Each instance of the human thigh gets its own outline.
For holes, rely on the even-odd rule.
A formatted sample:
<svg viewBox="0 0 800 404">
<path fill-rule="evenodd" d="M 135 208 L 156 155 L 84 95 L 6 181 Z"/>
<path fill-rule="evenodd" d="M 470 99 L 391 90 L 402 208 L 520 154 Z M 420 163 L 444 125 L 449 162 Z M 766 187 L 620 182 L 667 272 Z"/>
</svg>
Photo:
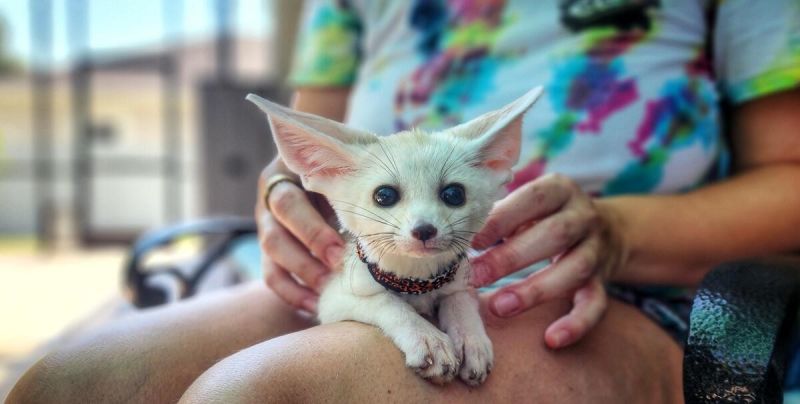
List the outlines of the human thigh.
<svg viewBox="0 0 800 404">
<path fill-rule="evenodd" d="M 681 402 L 681 349 L 659 328 L 634 308 L 613 300 L 603 320 L 588 336 L 575 346 L 555 351 L 544 347 L 543 336 L 545 328 L 571 308 L 569 301 L 555 301 L 538 307 L 512 319 L 500 319 L 488 314 L 482 301 L 482 312 L 495 349 L 495 368 L 482 387 L 470 388 L 458 381 L 439 387 L 427 382 L 405 367 L 402 355 L 376 328 L 353 322 L 327 324 L 274 339 L 241 351 L 209 370 L 187 393 L 186 401 L 299 402 L 437 402 L 487 401 L 494 402 L 603 402 L 654 403 Z"/>
</svg>

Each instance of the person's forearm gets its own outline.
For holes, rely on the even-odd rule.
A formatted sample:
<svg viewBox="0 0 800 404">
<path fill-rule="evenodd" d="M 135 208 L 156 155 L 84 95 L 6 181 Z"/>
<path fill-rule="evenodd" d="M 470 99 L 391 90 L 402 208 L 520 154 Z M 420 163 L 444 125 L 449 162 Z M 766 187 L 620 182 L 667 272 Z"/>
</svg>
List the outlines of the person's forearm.
<svg viewBox="0 0 800 404">
<path fill-rule="evenodd" d="M 633 283 L 696 285 L 712 266 L 725 261 L 770 253 L 800 250 L 800 165 L 778 164 L 749 170 L 722 182 L 681 195 L 612 197 L 597 200 L 597 204 L 619 223 L 627 250 L 627 264 L 617 270 L 612 280 Z"/>
<path fill-rule="evenodd" d="M 300 88 L 294 94 L 292 102 L 292 108 L 299 111 L 310 113 L 340 122 L 344 122 L 346 115 L 350 91 L 350 87 L 332 87 L 328 88 Z"/>
</svg>

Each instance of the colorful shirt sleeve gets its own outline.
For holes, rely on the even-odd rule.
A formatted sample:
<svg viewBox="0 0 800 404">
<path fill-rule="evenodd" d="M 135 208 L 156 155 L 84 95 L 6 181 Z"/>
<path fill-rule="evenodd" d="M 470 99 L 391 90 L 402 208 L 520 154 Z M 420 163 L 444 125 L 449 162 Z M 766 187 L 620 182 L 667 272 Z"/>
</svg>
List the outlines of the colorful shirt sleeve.
<svg viewBox="0 0 800 404">
<path fill-rule="evenodd" d="M 796 0 L 775 0 L 754 2 L 750 0 L 718 0 L 714 41 L 714 66 L 724 96 L 733 103 L 739 103 L 776 92 L 800 86 L 800 3 Z"/>
<path fill-rule="evenodd" d="M 306 1 L 303 21 L 296 50 L 292 71 L 290 75 L 290 83 L 295 86 L 348 86 L 354 82 L 357 72 L 360 59 L 360 49 L 361 23 L 355 11 L 344 0 L 314 0 Z"/>
</svg>

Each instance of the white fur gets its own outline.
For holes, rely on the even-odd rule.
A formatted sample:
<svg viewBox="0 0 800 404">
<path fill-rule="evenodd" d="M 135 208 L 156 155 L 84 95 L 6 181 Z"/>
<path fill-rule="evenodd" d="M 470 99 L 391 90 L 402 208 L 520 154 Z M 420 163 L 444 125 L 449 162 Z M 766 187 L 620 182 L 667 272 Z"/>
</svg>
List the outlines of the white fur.
<svg viewBox="0 0 800 404">
<path fill-rule="evenodd" d="M 448 130 L 432 133 L 412 130 L 381 138 L 320 117 L 287 109 L 251 94 L 247 98 L 268 114 L 278 150 L 288 167 L 300 175 L 306 189 L 325 195 L 335 210 L 341 226 L 363 245 L 368 260 L 378 264 L 381 269 L 403 277 L 427 278 L 467 249 L 472 234 L 480 228 L 494 201 L 503 195 L 503 185 L 510 179 L 512 166 L 518 159 L 523 115 L 542 93 L 537 87 L 505 107 Z M 319 307 L 319 320 L 324 323 L 353 320 L 375 325 L 385 333 L 405 355 L 406 364 L 423 377 L 436 382 L 447 382 L 457 375 L 469 385 L 478 385 L 484 381 L 493 364 L 492 346 L 481 321 L 475 292 L 468 285 L 468 263 L 464 262 L 453 280 L 439 289 L 422 295 L 402 295 L 389 291 L 373 280 L 363 263 L 352 253 L 345 258 L 343 269 L 322 292 Z M 467 203 L 459 207 L 448 206 L 439 199 L 441 187 L 455 183 L 464 185 Z M 392 207 L 381 207 L 373 201 L 374 190 L 383 185 L 391 185 L 400 191 L 400 201 Z M 435 237 L 424 242 L 411 237 L 411 229 L 423 222 L 433 225 L 438 231 Z M 422 316 L 437 317 L 439 328 Z M 351 241 L 349 251 L 355 250 Z"/>
</svg>

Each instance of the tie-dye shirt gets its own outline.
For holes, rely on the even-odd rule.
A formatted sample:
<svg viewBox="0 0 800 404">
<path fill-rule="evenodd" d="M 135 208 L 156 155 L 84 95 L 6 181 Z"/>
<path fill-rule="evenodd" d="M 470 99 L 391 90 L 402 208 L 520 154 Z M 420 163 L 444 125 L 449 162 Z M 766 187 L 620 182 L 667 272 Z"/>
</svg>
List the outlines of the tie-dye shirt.
<svg viewBox="0 0 800 404">
<path fill-rule="evenodd" d="M 725 175 L 728 166 L 721 106 L 737 104 L 800 85 L 800 0 L 627 0 L 605 1 L 581 0 L 309 0 L 292 80 L 295 86 L 352 86 L 347 119 L 348 124 L 383 135 L 412 127 L 435 130 L 460 123 L 508 103 L 534 86 L 544 85 L 546 94 L 525 117 L 522 151 L 510 189 L 548 172 L 562 173 L 577 181 L 588 194 L 603 196 L 627 193 L 670 193 L 686 191 Z M 692 291 L 678 288 L 608 285 L 609 294 L 636 305 L 682 343 L 687 333 Z M 498 281 L 494 288 L 528 275 L 537 268 L 533 266 Z"/>
<path fill-rule="evenodd" d="M 309 0 L 292 80 L 296 86 L 352 86 L 347 123 L 383 135 L 411 127 L 438 129 L 461 122 L 503 105 L 536 85 L 544 85 L 546 94 L 526 117 L 522 152 L 511 189 L 546 172 L 566 173 L 592 195 L 677 192 L 690 189 L 721 175 L 726 165 L 720 104 L 736 104 L 800 84 L 800 2 L 793 0 L 638 0 L 599 2 L 584 0 L 415 0 Z M 593 9 L 593 3 L 608 3 L 607 9 Z"/>
</svg>

